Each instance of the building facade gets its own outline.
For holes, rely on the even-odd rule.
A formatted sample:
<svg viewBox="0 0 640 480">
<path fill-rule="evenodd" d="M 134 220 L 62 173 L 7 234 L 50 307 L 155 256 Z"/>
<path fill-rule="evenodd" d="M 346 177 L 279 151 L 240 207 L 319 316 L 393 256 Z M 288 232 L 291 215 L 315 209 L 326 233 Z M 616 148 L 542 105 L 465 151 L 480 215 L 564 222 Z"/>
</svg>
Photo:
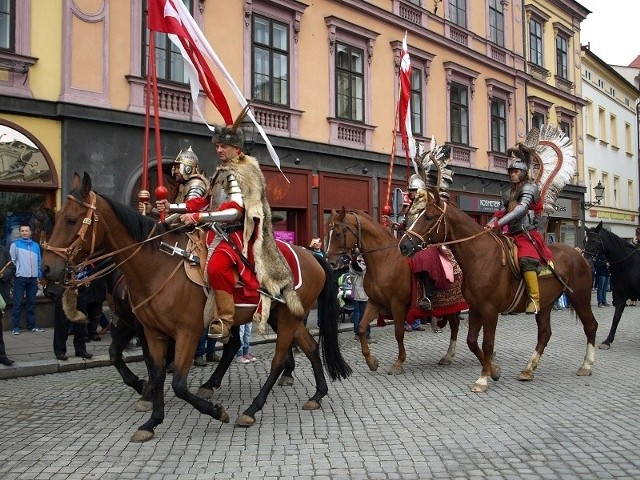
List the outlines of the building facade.
<svg viewBox="0 0 640 480">
<path fill-rule="evenodd" d="M 406 31 L 413 69 L 411 99 L 413 136 L 427 143 L 431 136 L 452 146 L 454 178 L 450 200 L 483 224 L 495 211 L 500 190 L 508 184 L 506 149 L 524 139 L 529 128 L 541 121 L 565 124 L 583 162 L 582 142 L 579 25 L 589 12 L 573 0 L 534 1 L 512 0 L 314 0 L 248 0 L 224 4 L 202 0 L 183 0 L 253 109 L 282 159 L 282 174 L 273 165 L 261 140 L 250 142 L 251 153 L 263 164 L 277 232 L 296 243 L 307 244 L 311 237 L 324 234 L 324 219 L 333 207 L 360 208 L 378 218 L 395 188 L 405 188 L 409 170 L 396 128 L 401 41 Z M 2 157 L 0 184 L 4 208 L 23 218 L 34 205 L 59 206 L 74 171 L 91 173 L 96 191 L 134 205 L 141 185 L 148 37 L 145 0 L 8 0 L 7 22 L 0 22 L 8 40 L 0 46 L 0 128 L 11 152 Z M 161 160 L 164 172 L 180 150 L 192 145 L 205 171 L 211 174 L 216 164 L 208 130 L 195 112 L 180 57 L 164 35 L 155 35 L 161 119 Z M 575 184 L 563 190 L 557 216 L 548 223 L 559 240 L 574 243 L 585 180 L 578 175 Z M 208 123 L 219 123 L 221 118 L 201 94 L 198 103 Z M 155 187 L 156 152 L 152 140 L 150 148 L 150 191 Z M 27 167 L 23 149 L 39 152 L 38 167 Z M 228 85 L 222 85 L 235 115 L 241 112 Z M 2 241 L 7 241 L 12 231 L 4 222 Z"/>
</svg>

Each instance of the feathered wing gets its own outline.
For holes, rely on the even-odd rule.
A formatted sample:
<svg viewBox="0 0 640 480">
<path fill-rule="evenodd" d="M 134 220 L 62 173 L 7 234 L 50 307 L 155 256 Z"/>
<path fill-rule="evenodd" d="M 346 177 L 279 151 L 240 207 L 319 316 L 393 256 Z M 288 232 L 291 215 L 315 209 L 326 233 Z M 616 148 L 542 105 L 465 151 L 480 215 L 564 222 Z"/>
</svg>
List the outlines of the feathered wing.
<svg viewBox="0 0 640 480">
<path fill-rule="evenodd" d="M 559 193 L 571 180 L 576 174 L 576 160 L 572 142 L 558 126 L 548 124 L 541 127 L 539 133 L 535 150 L 538 162 L 538 170 L 535 181 L 541 191 L 541 199 L 545 213 L 550 214 L 555 211 L 555 204 Z"/>
<path fill-rule="evenodd" d="M 450 160 L 451 149 L 450 146 L 437 144 L 435 137 L 432 137 L 430 144 L 429 150 L 416 156 L 415 161 L 417 165 L 417 170 L 425 182 L 428 188 L 437 190 L 440 196 L 448 199 L 448 191 L 449 187 L 452 183 L 453 172 L 447 167 Z"/>
</svg>

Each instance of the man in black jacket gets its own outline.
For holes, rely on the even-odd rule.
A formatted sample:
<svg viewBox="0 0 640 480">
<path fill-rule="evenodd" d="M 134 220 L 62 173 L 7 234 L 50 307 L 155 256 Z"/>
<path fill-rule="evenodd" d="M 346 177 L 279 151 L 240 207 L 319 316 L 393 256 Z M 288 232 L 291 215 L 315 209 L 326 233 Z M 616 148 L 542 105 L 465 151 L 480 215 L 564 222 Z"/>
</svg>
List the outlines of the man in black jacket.
<svg viewBox="0 0 640 480">
<path fill-rule="evenodd" d="M 4 245 L 0 245 L 0 271 L 2 272 L 0 276 L 0 293 L 5 302 L 10 298 L 10 284 L 15 274 L 15 266 L 11 261 L 8 249 Z M 7 366 L 10 366 L 15 362 L 7 357 L 3 337 L 1 321 L 4 314 L 4 310 L 0 310 L 0 364 Z"/>
</svg>

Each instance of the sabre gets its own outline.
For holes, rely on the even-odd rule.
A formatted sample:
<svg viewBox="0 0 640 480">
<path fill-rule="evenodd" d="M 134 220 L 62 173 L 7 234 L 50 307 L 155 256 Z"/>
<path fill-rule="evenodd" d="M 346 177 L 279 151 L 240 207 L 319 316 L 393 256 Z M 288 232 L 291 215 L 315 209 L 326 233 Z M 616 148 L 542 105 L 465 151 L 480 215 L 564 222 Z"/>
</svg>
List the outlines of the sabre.
<svg viewBox="0 0 640 480">
<path fill-rule="evenodd" d="M 191 252 L 189 252 L 182 248 L 178 246 L 177 241 L 174 246 L 165 242 L 161 242 L 159 250 L 172 256 L 175 255 L 179 256 L 185 259 L 190 263 L 194 265 L 200 265 L 200 260 L 198 256 Z"/>
</svg>

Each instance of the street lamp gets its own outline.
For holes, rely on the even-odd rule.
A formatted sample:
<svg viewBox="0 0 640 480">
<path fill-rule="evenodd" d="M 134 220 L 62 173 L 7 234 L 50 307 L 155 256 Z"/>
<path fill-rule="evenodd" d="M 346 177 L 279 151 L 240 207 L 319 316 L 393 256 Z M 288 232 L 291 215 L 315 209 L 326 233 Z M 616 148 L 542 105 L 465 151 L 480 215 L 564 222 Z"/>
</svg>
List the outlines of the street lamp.
<svg viewBox="0 0 640 480">
<path fill-rule="evenodd" d="M 257 129 L 254 123 L 248 115 L 244 117 L 244 118 L 241 124 L 242 131 L 244 135 L 244 151 L 247 155 L 251 155 L 251 153 L 255 145 L 257 137 Z"/>
<path fill-rule="evenodd" d="M 604 197 L 604 191 L 605 189 L 600 180 L 597 185 L 594 187 L 595 195 L 596 202 L 581 202 L 581 206 L 583 210 L 587 210 L 591 208 L 596 205 L 600 205 L 600 204 Z"/>
</svg>

